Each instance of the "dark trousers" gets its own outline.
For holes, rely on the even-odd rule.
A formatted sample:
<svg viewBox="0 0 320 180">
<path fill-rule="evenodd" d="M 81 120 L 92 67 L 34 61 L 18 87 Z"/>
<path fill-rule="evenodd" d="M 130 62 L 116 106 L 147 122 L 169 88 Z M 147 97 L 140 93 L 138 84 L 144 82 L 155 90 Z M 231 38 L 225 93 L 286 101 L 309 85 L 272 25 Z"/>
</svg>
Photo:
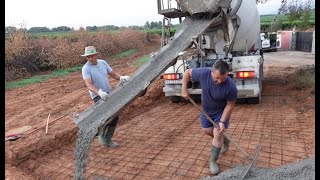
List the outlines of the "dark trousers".
<svg viewBox="0 0 320 180">
<path fill-rule="evenodd" d="M 99 135 L 103 137 L 106 141 L 112 138 L 116 126 L 119 118 L 117 115 L 116 118 L 115 116 L 109 124 L 102 125 L 104 126 L 99 127 L 98 131 Z M 101 98 L 100 96 L 97 96 L 93 99 L 94 103 L 98 102 Z M 109 133 L 108 131 L 109 129 Z"/>
</svg>

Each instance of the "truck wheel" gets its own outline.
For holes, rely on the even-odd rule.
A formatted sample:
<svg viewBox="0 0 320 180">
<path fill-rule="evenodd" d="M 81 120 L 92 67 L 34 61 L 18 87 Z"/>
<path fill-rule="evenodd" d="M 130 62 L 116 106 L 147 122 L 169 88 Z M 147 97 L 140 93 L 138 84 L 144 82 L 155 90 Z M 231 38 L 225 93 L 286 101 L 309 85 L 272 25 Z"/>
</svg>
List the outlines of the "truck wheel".
<svg viewBox="0 0 320 180">
<path fill-rule="evenodd" d="M 170 99 L 172 103 L 180 103 L 181 101 L 181 97 L 179 96 L 170 96 Z"/>
<path fill-rule="evenodd" d="M 259 104 L 261 101 L 261 94 L 259 94 L 258 97 L 248 98 L 247 99 L 247 103 L 250 104 Z"/>
</svg>

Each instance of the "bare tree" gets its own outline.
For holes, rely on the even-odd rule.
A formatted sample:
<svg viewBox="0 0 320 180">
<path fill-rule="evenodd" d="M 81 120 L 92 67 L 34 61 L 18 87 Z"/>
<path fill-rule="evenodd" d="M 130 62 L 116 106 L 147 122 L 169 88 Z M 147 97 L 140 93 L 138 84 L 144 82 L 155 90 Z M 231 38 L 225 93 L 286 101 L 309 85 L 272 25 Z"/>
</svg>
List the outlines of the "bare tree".
<svg viewBox="0 0 320 180">
<path fill-rule="evenodd" d="M 292 21 L 297 20 L 301 18 L 305 12 L 310 12 L 313 10 L 314 6 L 314 0 L 307 0 L 303 2 L 300 0 L 282 0 L 282 3 L 278 11 L 279 14 L 289 14 L 289 20 Z"/>
<path fill-rule="evenodd" d="M 281 5 L 278 11 L 278 14 L 288 14 L 288 20 L 291 21 L 297 20 L 302 16 L 303 8 L 303 3 L 299 0 L 283 0 Z"/>
<path fill-rule="evenodd" d="M 303 8 L 304 10 L 301 16 L 302 16 L 302 22 L 301 26 L 304 30 L 305 29 L 309 28 L 311 24 L 309 20 L 313 9 L 314 9 L 314 1 L 312 0 L 307 0 L 304 4 Z"/>
<path fill-rule="evenodd" d="M 309 18 L 310 18 L 312 10 L 314 9 L 314 0 L 307 0 L 303 2 L 300 0 L 282 0 L 282 3 L 278 11 L 278 14 L 288 14 L 288 20 L 291 22 L 297 21 L 301 21 L 301 23 L 300 27 L 307 28 L 310 26 Z"/>
</svg>

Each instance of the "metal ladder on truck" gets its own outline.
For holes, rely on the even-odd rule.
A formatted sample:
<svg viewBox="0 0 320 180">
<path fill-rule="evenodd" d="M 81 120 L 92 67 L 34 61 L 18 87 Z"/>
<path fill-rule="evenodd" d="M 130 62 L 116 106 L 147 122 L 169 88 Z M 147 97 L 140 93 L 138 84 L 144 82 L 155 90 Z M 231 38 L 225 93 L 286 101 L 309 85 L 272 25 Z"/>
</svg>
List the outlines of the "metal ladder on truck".
<svg viewBox="0 0 320 180">
<path fill-rule="evenodd" d="M 162 32 L 161 43 L 161 47 L 165 46 L 170 41 L 171 35 L 171 29 L 172 25 L 171 22 L 172 18 L 179 18 L 179 22 L 181 23 L 182 21 L 182 17 L 184 17 L 188 14 L 187 13 L 182 11 L 180 6 L 176 1 L 176 7 L 173 7 L 171 1 L 173 0 L 167 0 L 165 5 L 164 0 L 157 0 L 158 4 L 158 14 L 160 14 L 164 16 L 162 23 Z M 167 6 L 166 10 L 165 7 L 165 6 Z"/>
</svg>

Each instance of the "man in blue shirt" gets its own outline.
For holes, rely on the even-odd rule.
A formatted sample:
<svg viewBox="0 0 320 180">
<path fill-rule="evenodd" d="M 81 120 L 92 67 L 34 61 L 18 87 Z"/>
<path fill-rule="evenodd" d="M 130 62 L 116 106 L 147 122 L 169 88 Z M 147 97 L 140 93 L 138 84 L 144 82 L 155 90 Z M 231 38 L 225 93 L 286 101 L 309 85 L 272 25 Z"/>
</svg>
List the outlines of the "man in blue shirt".
<svg viewBox="0 0 320 180">
<path fill-rule="evenodd" d="M 97 59 L 97 52 L 94 46 L 89 46 L 85 48 L 85 54 L 80 56 L 86 57 L 87 62 L 82 68 L 82 75 L 85 83 L 89 91 L 89 93 L 94 102 L 95 103 L 101 99 L 107 101 L 108 95 L 111 91 L 111 87 L 109 83 L 108 75 L 115 79 L 119 80 L 122 82 L 130 81 L 131 77 L 129 76 L 122 76 L 116 72 L 109 66 L 107 62 L 101 59 Z M 99 128 L 99 136 L 98 136 L 100 144 L 113 148 L 118 147 L 118 144 L 112 141 L 112 139 L 116 126 L 118 119 L 118 115 L 108 124 L 106 124 Z"/>
<path fill-rule="evenodd" d="M 210 172 L 215 175 L 215 174 L 219 173 L 219 168 L 216 162 L 220 153 L 223 153 L 227 151 L 229 146 L 230 141 L 223 136 L 222 132 L 228 128 L 230 116 L 234 108 L 237 97 L 237 90 L 236 85 L 232 79 L 228 76 L 229 68 L 228 64 L 221 60 L 215 63 L 211 68 L 203 68 L 189 69 L 185 71 L 182 82 L 182 97 L 188 98 L 189 94 L 187 88 L 187 83 L 191 80 L 199 82 L 202 90 L 201 100 L 203 109 L 215 122 L 220 128 L 214 128 L 212 123 L 206 118 L 204 114 L 201 114 L 200 118 L 204 132 L 212 137 L 213 137 L 212 144 L 210 163 Z"/>
</svg>

